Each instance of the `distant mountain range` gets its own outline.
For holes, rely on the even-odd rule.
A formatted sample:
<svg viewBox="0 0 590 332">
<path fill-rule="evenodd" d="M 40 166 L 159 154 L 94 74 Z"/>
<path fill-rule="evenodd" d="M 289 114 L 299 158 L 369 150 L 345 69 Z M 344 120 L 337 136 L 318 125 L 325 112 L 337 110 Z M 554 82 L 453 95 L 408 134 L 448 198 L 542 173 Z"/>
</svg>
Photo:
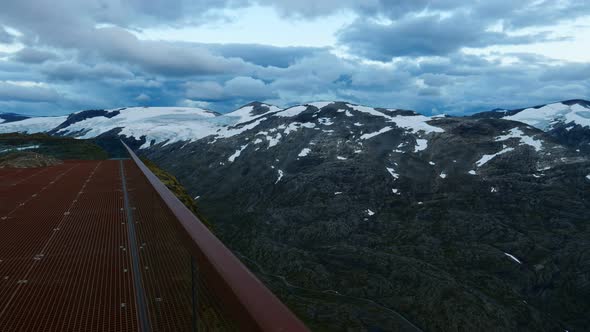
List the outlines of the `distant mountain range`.
<svg viewBox="0 0 590 332">
<path fill-rule="evenodd" d="M 28 116 L 12 113 L 0 113 L 0 123 L 5 123 L 19 121 L 29 118 Z"/>
<path fill-rule="evenodd" d="M 366 107 L 342 102 L 319 102 L 300 105 L 284 109 L 254 101 L 232 112 L 223 114 L 198 108 L 174 107 L 136 107 L 107 110 L 90 110 L 77 112 L 68 116 L 46 117 L 30 117 L 13 113 L 0 113 L 0 133 L 13 132 L 25 132 L 29 133 L 44 132 L 60 135 L 87 138 L 116 133 L 120 136 L 143 142 L 142 148 L 161 143 L 169 144 L 181 141 L 195 141 L 210 135 L 222 137 L 232 135 L 231 131 L 252 120 L 263 122 L 266 118 L 304 112 L 307 108 L 339 107 L 343 110 L 350 108 L 350 112 L 362 111 L 386 114 L 397 111 L 404 115 L 420 115 L 412 111 Z M 590 102 L 585 100 L 570 100 L 562 102 L 512 110 L 497 109 L 492 111 L 477 113 L 468 117 L 479 119 L 490 118 L 511 120 L 524 123 L 547 132 L 569 144 L 578 144 L 582 148 L 587 149 L 588 141 L 580 142 L 578 132 L 588 130 L 590 126 Z"/>
<path fill-rule="evenodd" d="M 423 329 L 429 331 L 578 331 L 590 327 L 590 228 L 590 103 L 582 99 L 515 110 L 496 110 L 463 117 L 425 116 L 412 111 L 368 107 L 342 102 L 317 102 L 284 109 L 256 102 L 224 115 L 197 108 L 129 108 L 83 111 L 66 117 L 36 118 L 0 123 L 0 132 L 21 131 L 106 140 L 120 138 L 175 176 L 185 185 L 203 213 L 214 225 L 216 232 L 312 329 L 338 331 L 379 331 Z"/>
</svg>

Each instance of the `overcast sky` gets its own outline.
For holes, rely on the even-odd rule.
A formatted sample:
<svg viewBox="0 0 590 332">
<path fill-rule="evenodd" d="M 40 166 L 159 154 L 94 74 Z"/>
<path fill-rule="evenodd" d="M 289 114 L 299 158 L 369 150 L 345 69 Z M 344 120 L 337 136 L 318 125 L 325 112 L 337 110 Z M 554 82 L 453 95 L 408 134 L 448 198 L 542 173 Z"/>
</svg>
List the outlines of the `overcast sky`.
<svg viewBox="0 0 590 332">
<path fill-rule="evenodd" d="M 342 100 L 374 106 L 411 109 L 427 114 L 462 114 L 497 108 L 515 108 L 574 98 L 590 99 L 590 2 L 585 0 L 518 0 L 464 1 L 460 0 L 177 0 L 2 0 L 0 4 L 0 111 L 37 115 L 64 114 L 84 109 L 99 109 L 126 106 L 197 106 L 224 112 L 255 100 L 286 106 L 313 101 Z"/>
</svg>

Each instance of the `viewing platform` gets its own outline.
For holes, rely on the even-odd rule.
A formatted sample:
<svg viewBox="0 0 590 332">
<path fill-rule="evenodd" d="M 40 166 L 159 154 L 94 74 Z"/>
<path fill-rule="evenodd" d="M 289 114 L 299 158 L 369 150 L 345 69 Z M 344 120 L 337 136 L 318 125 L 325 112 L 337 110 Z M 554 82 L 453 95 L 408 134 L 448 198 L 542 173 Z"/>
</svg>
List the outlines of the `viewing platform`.
<svg viewBox="0 0 590 332">
<path fill-rule="evenodd" d="M 129 150 L 129 159 L 93 161 L 70 160 L 56 166 L 26 169 L 0 169 L 0 331 L 307 331 L 306 327 L 193 215 L 137 157 Z"/>
</svg>

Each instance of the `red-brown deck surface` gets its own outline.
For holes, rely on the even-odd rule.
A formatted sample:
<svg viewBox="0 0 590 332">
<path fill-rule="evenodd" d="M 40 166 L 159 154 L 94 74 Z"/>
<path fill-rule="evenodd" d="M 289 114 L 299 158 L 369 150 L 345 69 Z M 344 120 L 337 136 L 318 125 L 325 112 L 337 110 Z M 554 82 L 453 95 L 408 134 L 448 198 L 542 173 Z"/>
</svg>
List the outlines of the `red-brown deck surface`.
<svg viewBox="0 0 590 332">
<path fill-rule="evenodd" d="M 0 169 L 0 331 L 138 331 L 138 324 L 130 256 L 128 248 L 127 220 L 124 208 L 119 165 L 119 161 L 68 161 L 62 165 L 36 169 Z"/>
<path fill-rule="evenodd" d="M 130 152 L 134 160 L 82 161 L 69 161 L 57 166 L 34 169 L 0 169 L 0 331 L 191 331 L 197 328 L 204 331 L 308 331 L 257 279 L 192 214 L 160 181 Z"/>
</svg>

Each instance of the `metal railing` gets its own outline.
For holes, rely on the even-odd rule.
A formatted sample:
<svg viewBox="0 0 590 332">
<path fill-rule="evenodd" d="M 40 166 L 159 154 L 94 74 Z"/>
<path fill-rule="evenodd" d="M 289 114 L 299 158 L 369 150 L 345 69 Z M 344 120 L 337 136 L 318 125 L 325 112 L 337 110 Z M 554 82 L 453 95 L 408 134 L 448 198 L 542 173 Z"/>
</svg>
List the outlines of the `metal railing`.
<svg viewBox="0 0 590 332">
<path fill-rule="evenodd" d="M 193 330 L 283 331 L 308 331 L 305 325 L 261 282 L 239 260 L 148 168 L 127 145 L 123 143 L 133 161 L 155 192 L 157 198 L 173 217 L 175 227 L 190 258 L 190 294 L 192 305 L 191 317 Z"/>
</svg>

